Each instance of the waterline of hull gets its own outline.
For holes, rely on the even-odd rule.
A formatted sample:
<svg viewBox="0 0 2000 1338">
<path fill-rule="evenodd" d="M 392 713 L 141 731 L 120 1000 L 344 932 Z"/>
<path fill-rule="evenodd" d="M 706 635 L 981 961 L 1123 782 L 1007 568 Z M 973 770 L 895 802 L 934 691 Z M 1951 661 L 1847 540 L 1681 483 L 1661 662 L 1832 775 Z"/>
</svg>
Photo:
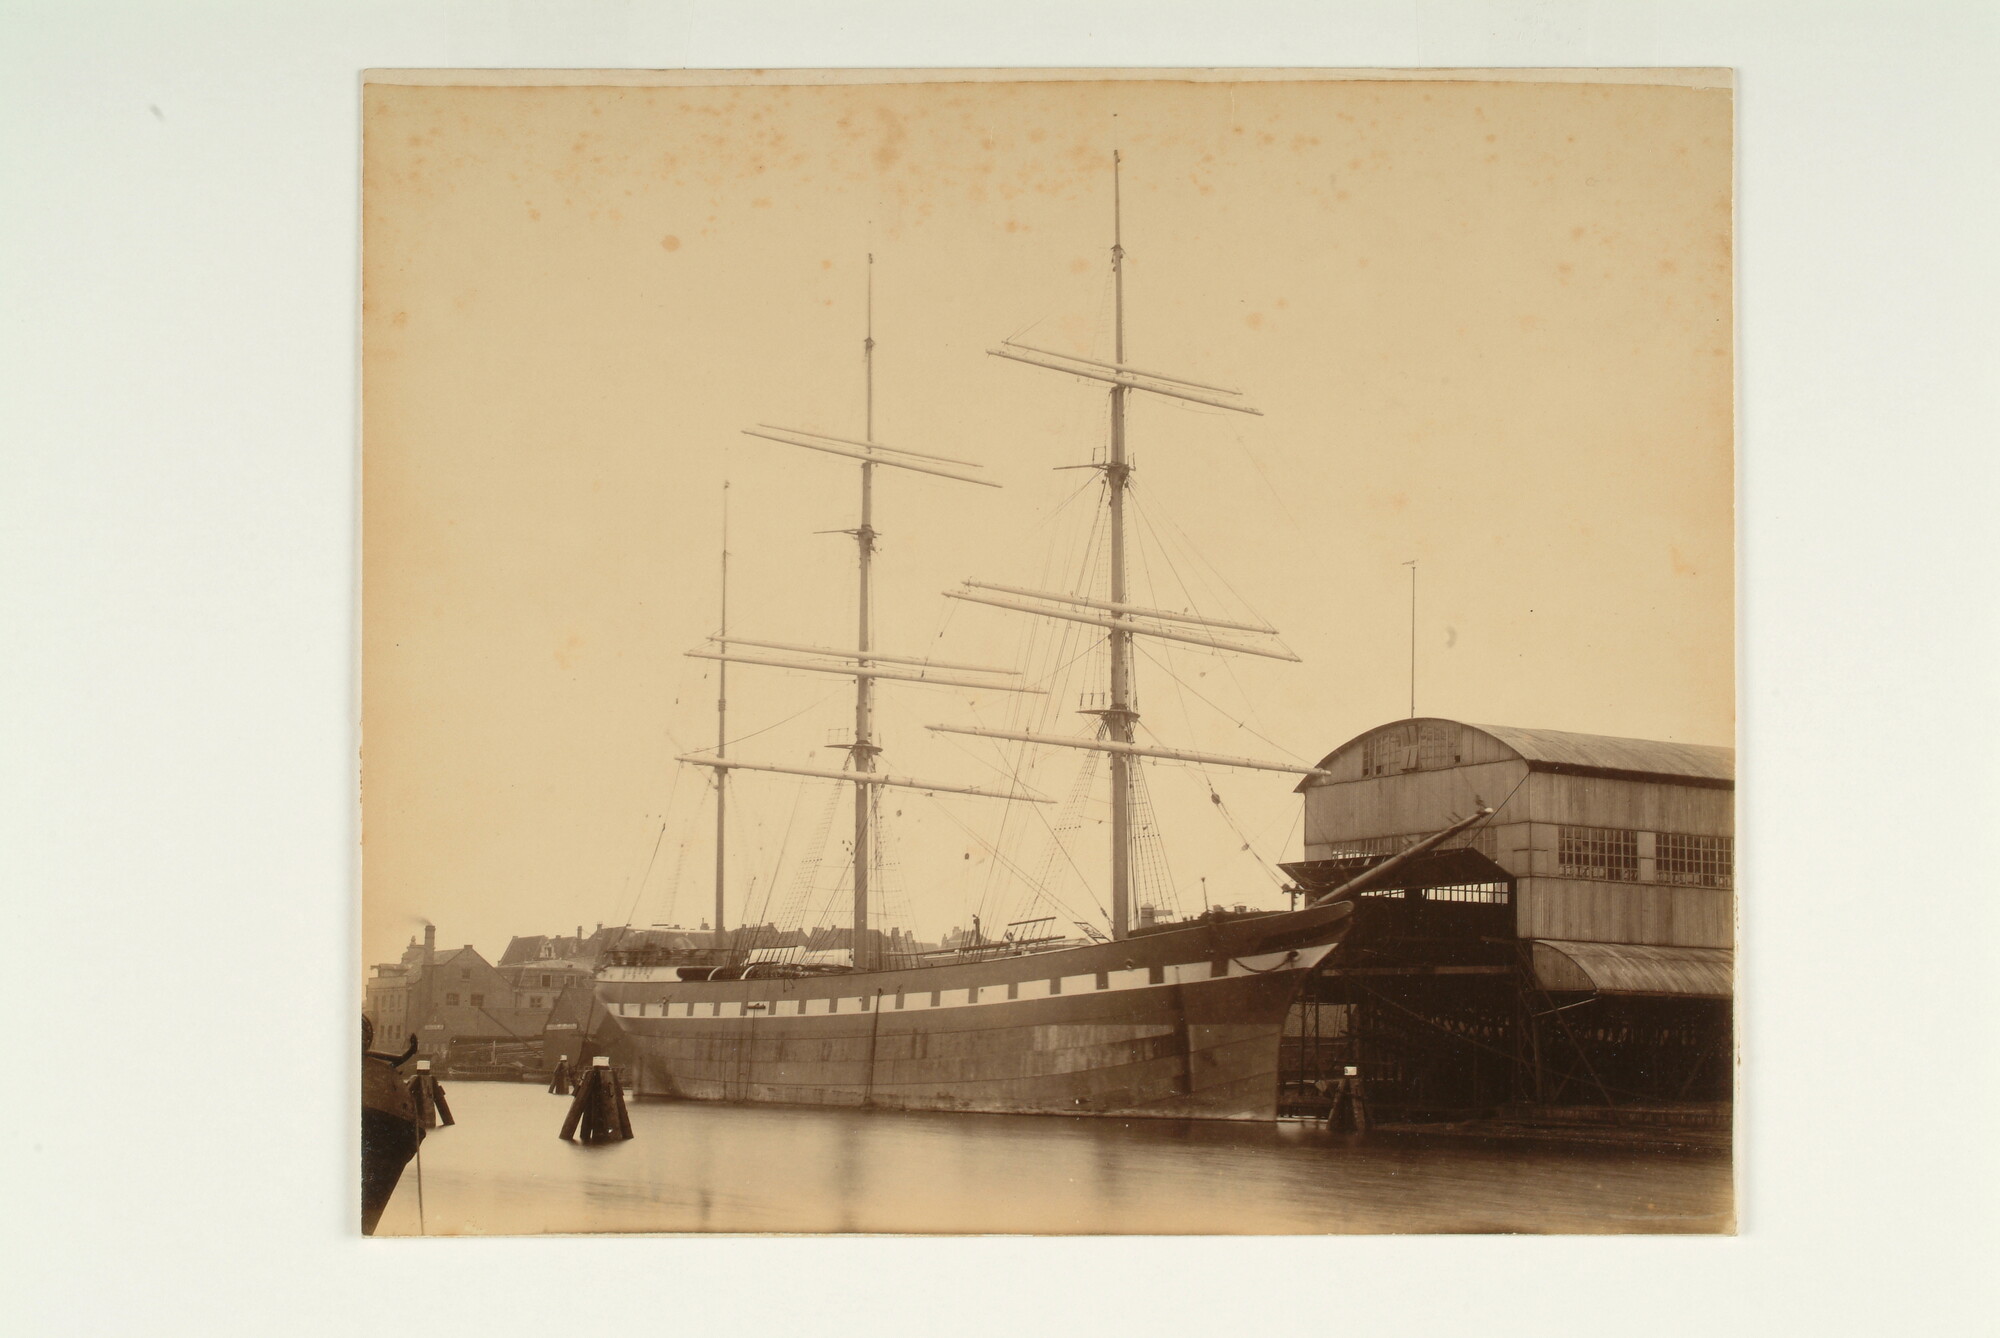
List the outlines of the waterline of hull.
<svg viewBox="0 0 2000 1338">
<path fill-rule="evenodd" d="M 1306 974 L 1330 951 L 1345 929 L 1344 912 L 1328 911 L 1186 930 L 1075 949 L 910 971 L 730 982 L 680 982 L 664 968 L 620 968 L 599 979 L 599 997 L 629 1044 L 638 1094 L 696 1100 L 917 1110 L 1269 1121 L 1276 1116 L 1278 1044 L 1286 1014 Z"/>
</svg>

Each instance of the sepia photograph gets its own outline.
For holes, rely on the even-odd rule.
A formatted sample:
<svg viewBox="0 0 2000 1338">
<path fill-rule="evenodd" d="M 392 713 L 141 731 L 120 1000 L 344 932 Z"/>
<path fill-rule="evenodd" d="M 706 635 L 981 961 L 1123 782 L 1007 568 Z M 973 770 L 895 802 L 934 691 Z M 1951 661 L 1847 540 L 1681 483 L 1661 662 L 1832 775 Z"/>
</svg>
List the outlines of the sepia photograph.
<svg viewBox="0 0 2000 1338">
<path fill-rule="evenodd" d="M 0 12 L 8 378 L 1 398 L 7 903 L 25 971 L 9 1175 L 9 1313 L 22 1333 L 516 1335 L 669 1325 L 720 1338 L 804 1323 L 829 1333 L 1176 1335 L 1295 1325 L 1541 1338 L 1581 1317 L 1631 1338 L 1985 1333 L 1995 1310 L 1994 902 L 1980 864 L 2000 787 L 1996 510 L 1997 185 L 1968 129 L 1994 120 L 2000 25 L 1964 1 L 1626 5 L 1557 0 L 1259 0 L 1240 6 L 774 0 L 295 0 L 288 5 L 22 0 Z"/>
<path fill-rule="evenodd" d="M 1733 1232 L 1736 1035 L 1733 79 L 1727 70 L 372 72 L 362 88 L 362 1230 L 380 1236 L 639 1233 L 1290 1234 Z"/>
</svg>

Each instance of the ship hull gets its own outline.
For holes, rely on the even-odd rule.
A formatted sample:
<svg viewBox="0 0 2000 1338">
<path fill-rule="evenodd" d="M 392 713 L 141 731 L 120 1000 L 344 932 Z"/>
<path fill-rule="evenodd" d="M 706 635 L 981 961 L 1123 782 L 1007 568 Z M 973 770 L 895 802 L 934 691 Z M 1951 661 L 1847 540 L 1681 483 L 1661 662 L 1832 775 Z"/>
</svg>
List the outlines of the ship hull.
<svg viewBox="0 0 2000 1338">
<path fill-rule="evenodd" d="M 706 1100 L 939 1111 L 1255 1120 L 1276 1118 L 1278 1037 L 1301 982 L 1345 933 L 1349 907 L 1338 905 L 1172 929 L 1108 943 L 910 969 L 783 979 L 683 982 L 671 967 L 613 967 L 599 974 L 598 997 L 627 1040 L 640 1095 Z"/>
</svg>

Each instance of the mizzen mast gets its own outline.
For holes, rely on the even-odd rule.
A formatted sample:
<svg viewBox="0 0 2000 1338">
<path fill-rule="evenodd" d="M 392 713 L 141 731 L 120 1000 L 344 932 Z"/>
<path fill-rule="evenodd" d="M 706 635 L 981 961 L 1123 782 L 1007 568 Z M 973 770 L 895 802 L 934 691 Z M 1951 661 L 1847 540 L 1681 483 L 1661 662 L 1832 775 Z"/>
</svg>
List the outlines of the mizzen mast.
<svg viewBox="0 0 2000 1338">
<path fill-rule="evenodd" d="M 715 931 L 718 936 L 724 931 L 725 893 L 726 810 L 728 769 L 719 766 L 714 772 L 717 795 L 715 877 Z M 723 482 L 722 535 L 720 566 L 720 616 L 719 637 L 726 640 L 728 633 L 728 480 Z M 727 663 L 718 665 L 717 732 L 716 758 L 726 758 Z"/>
</svg>

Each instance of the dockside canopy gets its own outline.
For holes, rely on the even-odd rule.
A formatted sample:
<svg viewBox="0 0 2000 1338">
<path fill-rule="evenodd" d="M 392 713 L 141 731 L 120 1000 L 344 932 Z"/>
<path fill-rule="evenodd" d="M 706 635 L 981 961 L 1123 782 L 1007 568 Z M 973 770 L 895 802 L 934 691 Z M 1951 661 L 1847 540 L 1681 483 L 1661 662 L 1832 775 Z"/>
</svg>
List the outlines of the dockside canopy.
<svg viewBox="0 0 2000 1338">
<path fill-rule="evenodd" d="M 1585 991 L 1603 994 L 1727 998 L 1733 995 L 1733 952 L 1728 949 L 1553 940 L 1532 941 L 1532 965 L 1538 983 L 1548 991 Z"/>
</svg>

